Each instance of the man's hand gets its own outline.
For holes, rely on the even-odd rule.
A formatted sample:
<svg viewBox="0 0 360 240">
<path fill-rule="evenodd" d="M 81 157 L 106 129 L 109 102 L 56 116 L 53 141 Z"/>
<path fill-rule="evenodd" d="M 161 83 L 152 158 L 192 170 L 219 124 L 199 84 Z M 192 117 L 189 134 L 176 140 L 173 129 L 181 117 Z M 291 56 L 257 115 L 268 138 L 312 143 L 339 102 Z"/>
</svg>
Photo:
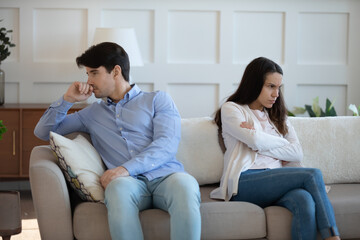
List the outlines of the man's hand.
<svg viewBox="0 0 360 240">
<path fill-rule="evenodd" d="M 84 82 L 74 82 L 68 89 L 66 93 L 64 95 L 64 100 L 72 103 L 84 101 L 88 99 L 92 94 L 93 90 L 93 87 L 90 85 Z"/>
<path fill-rule="evenodd" d="M 100 182 L 104 189 L 106 189 L 107 185 L 114 179 L 120 177 L 130 176 L 129 175 L 129 173 L 126 168 L 125 168 L 121 166 L 116 168 L 107 170 L 101 177 L 100 180 Z"/>
</svg>

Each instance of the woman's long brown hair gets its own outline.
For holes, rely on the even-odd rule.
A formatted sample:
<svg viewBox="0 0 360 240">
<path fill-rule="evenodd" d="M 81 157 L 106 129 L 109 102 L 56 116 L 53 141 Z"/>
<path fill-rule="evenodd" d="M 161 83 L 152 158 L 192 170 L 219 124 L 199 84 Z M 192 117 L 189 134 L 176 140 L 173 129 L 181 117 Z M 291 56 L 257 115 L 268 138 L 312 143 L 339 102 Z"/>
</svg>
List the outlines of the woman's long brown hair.
<svg viewBox="0 0 360 240">
<path fill-rule="evenodd" d="M 241 81 L 238 88 L 226 101 L 227 102 L 231 101 L 241 105 L 248 105 L 255 101 L 260 94 L 266 78 L 267 74 L 272 73 L 278 73 L 282 75 L 284 74 L 280 66 L 271 60 L 263 57 L 260 57 L 255 59 L 249 63 L 245 70 Z M 266 108 L 270 119 L 277 128 L 282 135 L 286 135 L 288 131 L 287 124 L 286 126 L 287 111 L 281 90 L 279 88 L 279 95 L 272 107 L 273 108 Z M 221 108 L 219 108 L 215 114 L 215 121 L 218 126 L 220 144 L 224 150 L 223 142 L 222 135 Z"/>
</svg>

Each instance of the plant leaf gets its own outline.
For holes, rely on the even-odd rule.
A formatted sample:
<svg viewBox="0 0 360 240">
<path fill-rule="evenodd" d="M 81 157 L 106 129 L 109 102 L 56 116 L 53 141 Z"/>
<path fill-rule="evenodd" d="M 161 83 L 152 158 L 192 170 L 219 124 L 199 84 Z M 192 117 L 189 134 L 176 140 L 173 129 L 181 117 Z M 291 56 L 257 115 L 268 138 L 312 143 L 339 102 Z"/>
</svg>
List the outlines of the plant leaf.
<svg viewBox="0 0 360 240">
<path fill-rule="evenodd" d="M 306 111 L 306 109 L 301 107 L 294 107 L 293 109 L 293 113 L 296 114 L 304 114 Z"/>
<path fill-rule="evenodd" d="M 354 104 L 350 104 L 348 108 L 353 112 L 353 116 L 359 116 L 360 106 L 359 107 L 359 111 L 357 108 Z"/>
<path fill-rule="evenodd" d="M 332 104 L 331 102 L 327 97 L 326 102 L 326 116 L 337 116 L 337 114 L 335 110 L 334 105 L 335 101 L 334 100 Z"/>
<path fill-rule="evenodd" d="M 2 138 L 2 134 L 6 132 L 7 130 L 7 128 L 3 125 L 3 121 L 1 119 L 0 121 L 0 141 Z"/>
<path fill-rule="evenodd" d="M 326 115 L 326 114 L 321 108 L 320 111 L 321 109 L 320 116 L 321 117 L 325 117 Z"/>
<path fill-rule="evenodd" d="M 313 108 L 309 105 L 305 105 L 305 108 L 308 113 L 310 117 L 316 117 L 316 115 L 312 109 Z"/>
<path fill-rule="evenodd" d="M 289 111 L 287 111 L 287 116 L 295 117 L 294 113 L 293 113 Z"/>
<path fill-rule="evenodd" d="M 321 115 L 321 111 L 322 111 L 319 105 L 319 97 L 317 97 L 313 99 L 312 110 L 316 117 L 320 117 Z"/>
</svg>

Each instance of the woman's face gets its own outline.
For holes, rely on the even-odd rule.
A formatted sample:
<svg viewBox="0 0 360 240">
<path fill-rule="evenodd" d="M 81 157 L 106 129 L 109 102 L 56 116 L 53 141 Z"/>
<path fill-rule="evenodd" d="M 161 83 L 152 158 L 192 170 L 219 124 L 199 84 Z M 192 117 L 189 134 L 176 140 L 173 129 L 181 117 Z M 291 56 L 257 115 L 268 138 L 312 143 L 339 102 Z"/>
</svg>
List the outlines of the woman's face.
<svg viewBox="0 0 360 240">
<path fill-rule="evenodd" d="M 250 104 L 249 105 L 250 109 L 255 109 L 263 111 L 264 107 L 267 108 L 271 108 L 279 95 L 279 91 L 282 84 L 282 76 L 280 73 L 274 72 L 276 73 L 268 73 L 266 76 L 265 81 L 260 94 L 256 100 Z"/>
</svg>

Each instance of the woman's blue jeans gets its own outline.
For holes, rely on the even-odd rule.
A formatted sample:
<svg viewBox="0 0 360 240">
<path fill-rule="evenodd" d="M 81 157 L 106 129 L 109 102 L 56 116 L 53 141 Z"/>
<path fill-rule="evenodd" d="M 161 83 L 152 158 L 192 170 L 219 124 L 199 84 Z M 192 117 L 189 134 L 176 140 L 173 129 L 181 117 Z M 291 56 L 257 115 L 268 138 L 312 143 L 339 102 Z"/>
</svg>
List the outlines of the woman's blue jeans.
<svg viewBox="0 0 360 240">
<path fill-rule="evenodd" d="M 174 240 L 182 239 L 187 240 L 196 240 L 200 239 L 201 231 L 200 198 L 199 186 L 196 180 L 190 175 L 186 173 L 175 173 L 168 176 L 159 178 L 149 181 L 143 175 L 137 178 L 129 177 L 119 177 L 110 182 L 105 191 L 105 202 L 108 212 L 108 219 L 111 236 L 113 240 L 136 240 L 144 238 L 138 212 L 150 208 L 157 208 L 166 211 L 170 214 L 170 225 L 171 239 Z"/>
<path fill-rule="evenodd" d="M 318 229 L 323 239 L 333 236 L 338 236 L 339 234 L 336 224 L 333 209 L 326 192 L 321 170 L 312 168 L 279 168 L 277 169 L 264 169 L 248 170 L 242 173 L 239 180 L 238 190 L 238 194 L 232 197 L 230 201 L 244 201 L 253 203 L 263 208 L 274 205 L 284 207 L 293 213 L 292 223 L 292 240 L 307 240 L 316 239 Z"/>
</svg>

